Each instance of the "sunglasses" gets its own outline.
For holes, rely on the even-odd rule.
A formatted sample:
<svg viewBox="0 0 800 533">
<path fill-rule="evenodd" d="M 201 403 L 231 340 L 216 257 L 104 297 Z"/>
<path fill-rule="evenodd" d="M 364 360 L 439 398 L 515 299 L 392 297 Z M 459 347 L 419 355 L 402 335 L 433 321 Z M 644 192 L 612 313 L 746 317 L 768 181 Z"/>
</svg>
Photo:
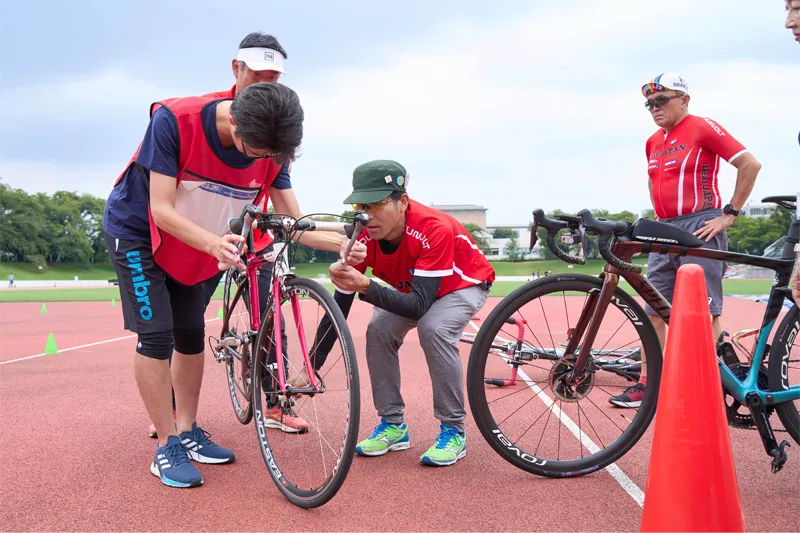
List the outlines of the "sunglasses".
<svg viewBox="0 0 800 533">
<path fill-rule="evenodd" d="M 661 95 L 651 100 L 647 100 L 644 104 L 647 109 L 650 110 L 654 108 L 660 108 L 666 105 L 670 100 L 680 98 L 683 96 L 681 95 L 665 96 Z"/>
<path fill-rule="evenodd" d="M 361 204 L 357 203 L 351 205 L 355 211 L 359 211 L 372 212 L 379 211 L 385 208 L 391 200 L 391 195 L 381 201 L 367 204 Z"/>
</svg>

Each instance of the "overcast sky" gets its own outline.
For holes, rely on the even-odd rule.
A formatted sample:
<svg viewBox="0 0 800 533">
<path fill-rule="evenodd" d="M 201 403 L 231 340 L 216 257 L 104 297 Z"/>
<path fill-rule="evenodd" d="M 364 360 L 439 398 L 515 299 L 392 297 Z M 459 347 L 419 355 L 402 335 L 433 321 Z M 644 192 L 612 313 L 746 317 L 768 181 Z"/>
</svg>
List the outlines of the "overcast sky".
<svg viewBox="0 0 800 533">
<path fill-rule="evenodd" d="M 302 156 L 294 165 L 292 180 L 303 212 L 342 212 L 354 166 L 371 159 L 397 159 L 410 170 L 410 195 L 425 203 L 474 203 L 486 206 L 489 225 L 526 224 L 535 208 L 576 211 L 585 208 L 638 211 L 649 207 L 644 143 L 656 128 L 644 107 L 640 86 L 662 71 L 676 71 L 688 80 L 692 97 L 690 112 L 718 120 L 764 164 L 751 200 L 774 194 L 798 193 L 800 46 L 783 26 L 785 14 L 781 0 L 676 0 L 646 4 L 639 0 L 547 1 L 408 0 L 387 3 L 373 0 L 282 2 L 259 0 L 222 3 L 206 1 L 60 2 L 0 0 L 0 179 L 27 191 L 73 190 L 106 197 L 147 127 L 149 103 L 159 99 L 226 89 L 234 83 L 229 65 L 243 36 L 252 30 L 275 34 L 289 54 L 284 82 L 299 92 L 306 114 Z M 722 165 L 722 196 L 727 201 L 733 193 L 735 169 Z"/>
</svg>

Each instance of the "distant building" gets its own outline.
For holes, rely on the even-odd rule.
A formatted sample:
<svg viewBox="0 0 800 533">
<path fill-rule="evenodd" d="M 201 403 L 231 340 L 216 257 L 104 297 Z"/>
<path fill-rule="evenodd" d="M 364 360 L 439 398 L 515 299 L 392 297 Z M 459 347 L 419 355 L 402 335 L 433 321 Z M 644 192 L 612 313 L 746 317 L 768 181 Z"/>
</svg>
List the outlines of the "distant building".
<svg viewBox="0 0 800 533">
<path fill-rule="evenodd" d="M 754 218 L 767 217 L 771 215 L 778 207 L 776 204 L 756 203 L 748 203 L 742 208 L 741 213 L 746 216 Z"/>
<path fill-rule="evenodd" d="M 511 238 L 495 238 L 491 236 L 494 230 L 499 228 L 510 229 L 516 234 L 517 240 L 517 252 L 525 259 L 536 259 L 541 257 L 539 252 L 541 243 L 537 242 L 531 254 L 528 249 L 530 242 L 530 232 L 529 225 L 508 225 L 490 226 L 485 229 L 485 233 L 491 251 L 487 255 L 488 260 L 504 260 L 507 258 L 506 247 Z"/>
<path fill-rule="evenodd" d="M 482 206 L 473 204 L 459 205 L 439 205 L 431 204 L 432 208 L 439 210 L 452 216 L 462 224 L 476 224 L 482 229 L 486 229 L 486 213 L 487 209 Z"/>
</svg>

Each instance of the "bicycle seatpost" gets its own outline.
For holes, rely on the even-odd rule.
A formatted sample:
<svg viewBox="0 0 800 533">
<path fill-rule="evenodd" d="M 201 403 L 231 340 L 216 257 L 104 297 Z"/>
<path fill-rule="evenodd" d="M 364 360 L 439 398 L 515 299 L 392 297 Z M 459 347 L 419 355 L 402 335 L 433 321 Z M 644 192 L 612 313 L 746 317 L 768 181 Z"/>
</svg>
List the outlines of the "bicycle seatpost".
<svg viewBox="0 0 800 533">
<path fill-rule="evenodd" d="M 344 253 L 340 260 L 343 265 L 346 264 L 347 258 L 351 250 L 364 228 L 369 222 L 369 218 L 366 212 L 362 211 L 357 211 L 354 216 L 354 221 L 352 234 Z"/>
</svg>

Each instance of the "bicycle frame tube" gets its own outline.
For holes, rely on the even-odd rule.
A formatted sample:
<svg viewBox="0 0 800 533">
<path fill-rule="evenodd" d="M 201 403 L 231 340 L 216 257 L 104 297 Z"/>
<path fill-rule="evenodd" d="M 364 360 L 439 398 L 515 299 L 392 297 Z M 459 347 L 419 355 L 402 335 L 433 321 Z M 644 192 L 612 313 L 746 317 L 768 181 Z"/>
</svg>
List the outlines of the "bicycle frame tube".
<svg viewBox="0 0 800 533">
<path fill-rule="evenodd" d="M 304 332 L 298 293 L 293 291 L 290 298 L 295 322 L 298 330 L 298 334 L 300 345 L 302 352 L 305 366 L 310 386 L 316 389 L 315 378 L 315 373 L 310 360 L 307 344 Z"/>
<path fill-rule="evenodd" d="M 275 310 L 273 314 L 274 319 L 273 324 L 273 331 L 278 377 L 279 389 L 284 393 L 286 389 L 285 374 L 286 370 L 284 366 L 283 355 L 283 351 L 281 329 L 280 289 L 281 289 L 279 276 L 273 274 L 273 285 L 272 289 L 273 303 Z"/>
<path fill-rule="evenodd" d="M 732 263 L 745 264 L 762 267 L 776 272 L 776 280 L 771 290 L 767 306 L 758 335 L 750 371 L 744 382 L 740 381 L 718 356 L 718 361 L 722 382 L 726 390 L 740 402 L 745 403 L 747 394 L 756 392 L 764 404 L 770 405 L 800 399 L 800 385 L 791 387 L 784 391 L 763 391 L 758 386 L 758 369 L 762 366 L 766 353 L 767 341 L 782 308 L 784 299 L 791 294 L 787 287 L 794 264 L 793 253 L 793 244 L 789 241 L 796 241 L 800 228 L 800 224 L 795 220 L 790 228 L 782 259 L 775 259 L 704 248 L 689 248 L 660 244 L 645 243 L 616 239 L 612 245 L 611 252 L 623 261 L 631 262 L 634 255 L 641 253 L 647 254 L 653 253 L 715 259 Z M 619 270 L 607 263 L 603 274 L 623 277 L 664 322 L 668 324 L 671 312 L 671 305 L 642 274 Z M 604 308 L 595 310 L 595 313 L 604 312 Z"/>
</svg>

